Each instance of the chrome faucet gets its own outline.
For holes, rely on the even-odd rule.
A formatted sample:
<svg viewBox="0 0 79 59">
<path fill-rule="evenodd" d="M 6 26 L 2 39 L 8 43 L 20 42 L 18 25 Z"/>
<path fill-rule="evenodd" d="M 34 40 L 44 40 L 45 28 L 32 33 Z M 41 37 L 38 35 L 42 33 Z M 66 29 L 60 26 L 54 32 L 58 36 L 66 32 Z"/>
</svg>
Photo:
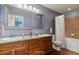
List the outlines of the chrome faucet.
<svg viewBox="0 0 79 59">
<path fill-rule="evenodd" d="M 32 36 L 32 29 L 29 29 L 30 34 L 29 32 L 30 36 Z"/>
</svg>

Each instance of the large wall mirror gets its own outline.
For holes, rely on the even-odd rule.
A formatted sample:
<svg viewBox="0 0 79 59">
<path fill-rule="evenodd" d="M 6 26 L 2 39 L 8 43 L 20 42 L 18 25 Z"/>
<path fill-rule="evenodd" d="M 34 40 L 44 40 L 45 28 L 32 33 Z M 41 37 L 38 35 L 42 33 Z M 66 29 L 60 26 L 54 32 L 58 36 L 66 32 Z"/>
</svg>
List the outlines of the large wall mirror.
<svg viewBox="0 0 79 59">
<path fill-rule="evenodd" d="M 41 14 L 36 13 L 25 10 L 18 8 L 8 5 L 6 5 L 5 14 L 5 27 L 8 29 L 29 29 L 30 27 L 34 29 L 38 28 L 42 28 L 42 23 L 43 15 Z"/>
</svg>

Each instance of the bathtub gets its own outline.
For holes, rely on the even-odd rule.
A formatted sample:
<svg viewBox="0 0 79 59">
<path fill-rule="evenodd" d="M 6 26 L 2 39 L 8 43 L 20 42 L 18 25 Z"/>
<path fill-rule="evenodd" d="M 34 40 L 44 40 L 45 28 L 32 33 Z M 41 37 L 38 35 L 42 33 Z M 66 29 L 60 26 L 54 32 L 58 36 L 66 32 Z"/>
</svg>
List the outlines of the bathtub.
<svg viewBox="0 0 79 59">
<path fill-rule="evenodd" d="M 79 53 L 79 39 L 66 37 L 65 39 L 66 43 L 66 48 L 68 49 Z"/>
</svg>

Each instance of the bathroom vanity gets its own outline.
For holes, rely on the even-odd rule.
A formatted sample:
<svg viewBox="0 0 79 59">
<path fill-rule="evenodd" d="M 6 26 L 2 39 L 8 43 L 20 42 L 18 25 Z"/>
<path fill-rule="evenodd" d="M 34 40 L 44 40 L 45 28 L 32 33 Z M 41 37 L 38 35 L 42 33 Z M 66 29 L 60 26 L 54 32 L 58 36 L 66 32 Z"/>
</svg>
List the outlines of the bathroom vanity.
<svg viewBox="0 0 79 59">
<path fill-rule="evenodd" d="M 14 40 L 14 41 L 11 39 L 10 41 L 8 39 L 7 40 L 4 40 L 2 42 L 0 42 L 0 55 L 41 55 L 41 54 L 44 55 L 44 54 L 47 54 L 50 53 L 52 51 L 52 36 L 50 35 L 49 36 L 37 36 L 37 37 L 28 37 L 28 38 L 25 37 L 25 38 L 19 39 L 19 40 Z M 4 41 L 6 41 L 4 42 Z M 8 41 L 8 42 L 7 42 Z"/>
</svg>

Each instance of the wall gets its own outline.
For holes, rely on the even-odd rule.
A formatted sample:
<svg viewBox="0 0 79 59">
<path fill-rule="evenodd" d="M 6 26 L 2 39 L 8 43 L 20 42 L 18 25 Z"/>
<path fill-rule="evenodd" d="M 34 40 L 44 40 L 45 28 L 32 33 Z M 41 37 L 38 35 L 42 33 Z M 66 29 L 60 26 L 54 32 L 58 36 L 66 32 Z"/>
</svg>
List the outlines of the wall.
<svg viewBox="0 0 79 59">
<path fill-rule="evenodd" d="M 79 25 L 79 11 L 78 10 L 77 11 L 72 11 L 72 12 L 67 13 L 65 15 L 66 16 L 66 19 L 65 19 L 66 23 L 65 24 L 67 25 L 65 26 L 66 27 L 65 30 L 67 30 L 65 31 L 66 32 L 66 38 L 65 38 L 65 41 L 66 41 L 66 48 L 76 52 L 79 52 L 79 39 L 76 38 L 79 38 L 78 34 L 79 35 L 79 30 L 77 30 L 77 29 L 79 29 L 78 25 Z M 70 28 L 73 28 L 70 30 Z M 76 25 L 75 27 L 74 25 Z M 74 29 L 76 29 L 75 31 Z M 70 25 L 71 24 L 71 26 Z M 75 24 L 73 25 L 73 24 Z M 76 27 L 77 26 L 77 28 Z M 78 17 L 78 18 L 77 18 Z M 70 26 L 70 27 L 69 26 Z M 69 30 L 69 31 L 68 30 Z M 74 31 L 73 30 L 74 30 Z M 74 35 L 73 35 L 74 34 Z"/>
<path fill-rule="evenodd" d="M 67 37 L 69 37 L 78 38 L 79 40 L 79 16 L 74 16 L 76 17 L 71 17 L 66 19 L 65 24 L 66 25 L 65 28 L 66 33 L 65 33 Z"/>
<path fill-rule="evenodd" d="M 43 22 L 42 25 L 43 23 L 43 28 L 39 29 L 36 29 L 32 30 L 33 35 L 34 34 L 38 34 L 49 33 L 49 28 L 52 27 L 53 29 L 53 34 L 55 32 L 54 29 L 55 29 L 54 25 L 55 21 L 54 23 L 54 17 L 60 15 L 60 14 L 47 8 L 42 6 L 43 5 L 36 4 L 32 4 L 30 5 L 34 6 L 40 10 L 40 13 L 44 15 L 44 17 L 42 21 Z M 4 34 L 6 34 L 4 36 L 16 35 L 14 34 L 19 35 L 25 34 L 28 35 L 29 33 L 30 32 L 26 29 L 14 29 L 16 30 L 12 29 L 5 29 L 4 32 L 5 30 Z M 4 18 L 2 18 L 2 22 L 4 25 Z M 35 25 L 36 25 L 36 24 L 35 23 Z"/>
<path fill-rule="evenodd" d="M 79 40 L 79 11 L 74 11 L 66 14 L 65 25 L 65 33 L 66 37 L 78 38 Z"/>
</svg>

